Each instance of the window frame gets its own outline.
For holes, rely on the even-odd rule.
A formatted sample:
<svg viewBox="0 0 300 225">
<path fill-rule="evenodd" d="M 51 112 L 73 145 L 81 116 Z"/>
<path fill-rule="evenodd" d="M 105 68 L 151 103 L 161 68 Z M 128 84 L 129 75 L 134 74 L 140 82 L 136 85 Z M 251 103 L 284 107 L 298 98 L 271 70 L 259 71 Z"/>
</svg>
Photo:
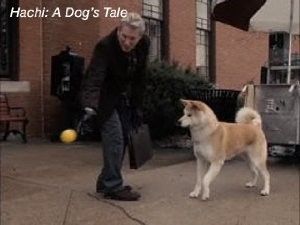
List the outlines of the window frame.
<svg viewBox="0 0 300 225">
<path fill-rule="evenodd" d="M 163 44 L 164 34 L 163 30 L 164 26 L 164 12 L 165 8 L 164 5 L 165 1 L 161 0 L 157 0 L 159 1 L 159 5 L 158 6 L 147 3 L 143 0 L 142 5 L 142 14 L 146 24 L 146 27 L 150 25 L 151 23 L 154 24 L 156 23 L 157 27 L 156 28 L 156 32 L 158 32 L 158 36 L 154 36 L 156 37 L 158 41 L 158 45 L 154 48 L 156 48 L 155 53 L 159 54 L 158 55 L 154 54 L 151 54 L 151 50 L 154 46 L 151 46 L 154 42 L 155 41 L 151 41 L 151 36 L 150 31 L 146 29 L 146 33 L 150 39 L 151 43 L 150 42 L 150 50 L 149 59 L 150 61 L 154 61 L 156 60 L 161 61 L 164 57 L 164 48 Z M 145 7 L 149 8 L 151 9 L 145 9 L 147 8 Z"/>
<path fill-rule="evenodd" d="M 195 31 L 196 37 L 195 36 L 196 41 L 196 62 L 195 64 L 197 73 L 206 80 L 214 82 L 215 80 L 215 72 L 214 68 L 215 54 L 215 38 L 214 33 L 215 27 L 214 23 L 211 19 L 210 15 L 211 9 L 211 5 L 209 0 L 197 0 L 195 1 L 196 7 L 196 33 Z M 197 53 L 198 53 L 197 49 L 199 45 L 204 46 L 205 50 L 205 74 L 201 72 L 201 66 L 197 65 L 198 63 L 198 58 L 202 55 L 198 56 Z M 201 17 L 198 13 L 198 4 L 206 4 L 207 6 L 206 18 Z M 203 41 L 203 37 L 205 38 L 205 42 L 201 42 L 202 39 Z M 205 35 L 202 34 L 204 33 Z"/>
<path fill-rule="evenodd" d="M 210 58 L 209 43 L 210 41 L 209 32 L 203 29 L 196 29 L 196 48 L 198 48 L 198 46 L 203 47 L 205 52 L 204 51 L 205 59 L 205 66 L 199 66 L 197 65 L 197 61 L 196 63 L 196 65 L 197 73 L 202 77 L 209 79 L 210 75 L 210 61 L 209 56 Z M 204 67 L 205 67 L 205 73 L 202 73 L 201 70 Z M 199 56 L 196 56 L 196 61 L 197 59 L 197 57 L 200 57 L 204 55 L 200 54 Z M 201 58 L 200 61 L 202 61 Z M 197 55 L 197 50 L 196 53 Z M 199 45 L 198 43 L 199 41 Z"/>
</svg>

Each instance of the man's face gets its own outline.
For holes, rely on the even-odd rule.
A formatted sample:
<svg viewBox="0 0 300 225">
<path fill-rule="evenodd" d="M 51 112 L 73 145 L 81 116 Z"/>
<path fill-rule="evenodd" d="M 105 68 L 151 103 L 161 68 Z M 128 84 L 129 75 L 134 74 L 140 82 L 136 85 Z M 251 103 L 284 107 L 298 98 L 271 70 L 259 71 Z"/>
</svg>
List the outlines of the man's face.
<svg viewBox="0 0 300 225">
<path fill-rule="evenodd" d="M 129 52 L 134 48 L 141 38 L 142 37 L 139 29 L 137 28 L 133 28 L 127 25 L 121 25 L 118 29 L 118 38 L 120 45 L 121 49 L 125 52 Z"/>
</svg>

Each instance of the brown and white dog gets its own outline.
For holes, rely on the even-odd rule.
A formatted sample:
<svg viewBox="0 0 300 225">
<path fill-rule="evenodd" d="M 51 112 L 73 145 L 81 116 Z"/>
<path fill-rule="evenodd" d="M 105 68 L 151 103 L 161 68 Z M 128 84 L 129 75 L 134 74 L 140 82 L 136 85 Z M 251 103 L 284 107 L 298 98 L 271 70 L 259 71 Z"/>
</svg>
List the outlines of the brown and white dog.
<svg viewBox="0 0 300 225">
<path fill-rule="evenodd" d="M 231 123 L 219 122 L 216 116 L 209 106 L 200 101 L 184 100 L 180 100 L 184 106 L 184 114 L 179 120 L 181 127 L 189 127 L 192 139 L 194 153 L 197 160 L 197 175 L 195 189 L 188 195 L 193 198 L 198 197 L 202 188 L 202 200 L 209 200 L 210 192 L 209 186 L 213 179 L 217 176 L 226 160 L 243 153 L 246 157 L 253 175 L 252 180 L 245 184 L 248 188 L 256 185 L 259 172 L 262 176 L 264 181 L 264 186 L 260 193 L 263 195 L 269 195 L 270 189 L 270 176 L 266 166 L 267 156 L 267 144 L 266 139 L 261 127 L 261 117 L 255 110 L 245 107 L 239 110 L 236 116 L 236 123 Z"/>
</svg>

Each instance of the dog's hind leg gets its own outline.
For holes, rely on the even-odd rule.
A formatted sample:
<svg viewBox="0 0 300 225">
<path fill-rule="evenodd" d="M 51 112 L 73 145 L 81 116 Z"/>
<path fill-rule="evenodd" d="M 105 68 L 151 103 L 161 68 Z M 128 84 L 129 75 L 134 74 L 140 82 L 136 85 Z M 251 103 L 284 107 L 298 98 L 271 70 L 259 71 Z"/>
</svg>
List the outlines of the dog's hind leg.
<svg viewBox="0 0 300 225">
<path fill-rule="evenodd" d="M 270 176 L 266 166 L 266 162 L 261 162 L 256 165 L 262 176 L 264 180 L 264 186 L 260 193 L 264 196 L 269 195 L 270 191 Z"/>
<path fill-rule="evenodd" d="M 252 179 L 252 180 L 246 183 L 245 186 L 248 187 L 252 187 L 256 186 L 257 181 L 258 177 L 259 174 L 257 169 L 253 163 L 249 162 L 249 166 L 252 173 L 253 178 Z"/>
<path fill-rule="evenodd" d="M 201 157 L 203 156 L 196 156 L 197 160 L 196 173 L 196 182 L 194 190 L 188 195 L 192 198 L 195 198 L 199 196 L 201 189 L 202 181 L 203 177 L 207 170 L 207 164 L 206 160 Z"/>
<path fill-rule="evenodd" d="M 270 175 L 267 169 L 266 162 L 266 158 L 267 158 L 266 154 L 266 150 L 265 148 L 265 152 L 258 157 L 256 154 L 249 154 L 249 157 L 251 161 L 258 170 L 262 176 L 264 181 L 264 186 L 262 190 L 261 191 L 261 195 L 269 195 L 270 189 Z"/>
<path fill-rule="evenodd" d="M 215 161 L 217 162 L 212 162 L 208 170 L 203 179 L 203 187 L 202 200 L 206 200 L 209 199 L 210 194 L 210 190 L 209 188 L 210 184 L 218 174 L 220 171 L 224 163 L 224 161 Z"/>
<path fill-rule="evenodd" d="M 252 161 L 248 155 L 244 155 L 246 156 L 244 157 L 251 171 L 252 175 L 252 180 L 246 183 L 245 186 L 248 187 L 252 187 L 256 186 L 256 185 L 258 178 L 259 173 L 258 170 L 255 165 Z"/>
</svg>

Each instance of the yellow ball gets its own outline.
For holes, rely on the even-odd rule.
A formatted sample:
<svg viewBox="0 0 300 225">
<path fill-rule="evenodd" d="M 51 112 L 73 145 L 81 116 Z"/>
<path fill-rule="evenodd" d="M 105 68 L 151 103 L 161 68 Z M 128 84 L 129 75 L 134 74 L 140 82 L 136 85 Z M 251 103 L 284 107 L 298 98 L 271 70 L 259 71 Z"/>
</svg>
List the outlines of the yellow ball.
<svg viewBox="0 0 300 225">
<path fill-rule="evenodd" d="M 73 129 L 67 129 L 63 131 L 62 131 L 60 135 L 60 140 L 64 143 L 70 143 L 74 142 L 77 138 L 77 132 Z"/>
</svg>

